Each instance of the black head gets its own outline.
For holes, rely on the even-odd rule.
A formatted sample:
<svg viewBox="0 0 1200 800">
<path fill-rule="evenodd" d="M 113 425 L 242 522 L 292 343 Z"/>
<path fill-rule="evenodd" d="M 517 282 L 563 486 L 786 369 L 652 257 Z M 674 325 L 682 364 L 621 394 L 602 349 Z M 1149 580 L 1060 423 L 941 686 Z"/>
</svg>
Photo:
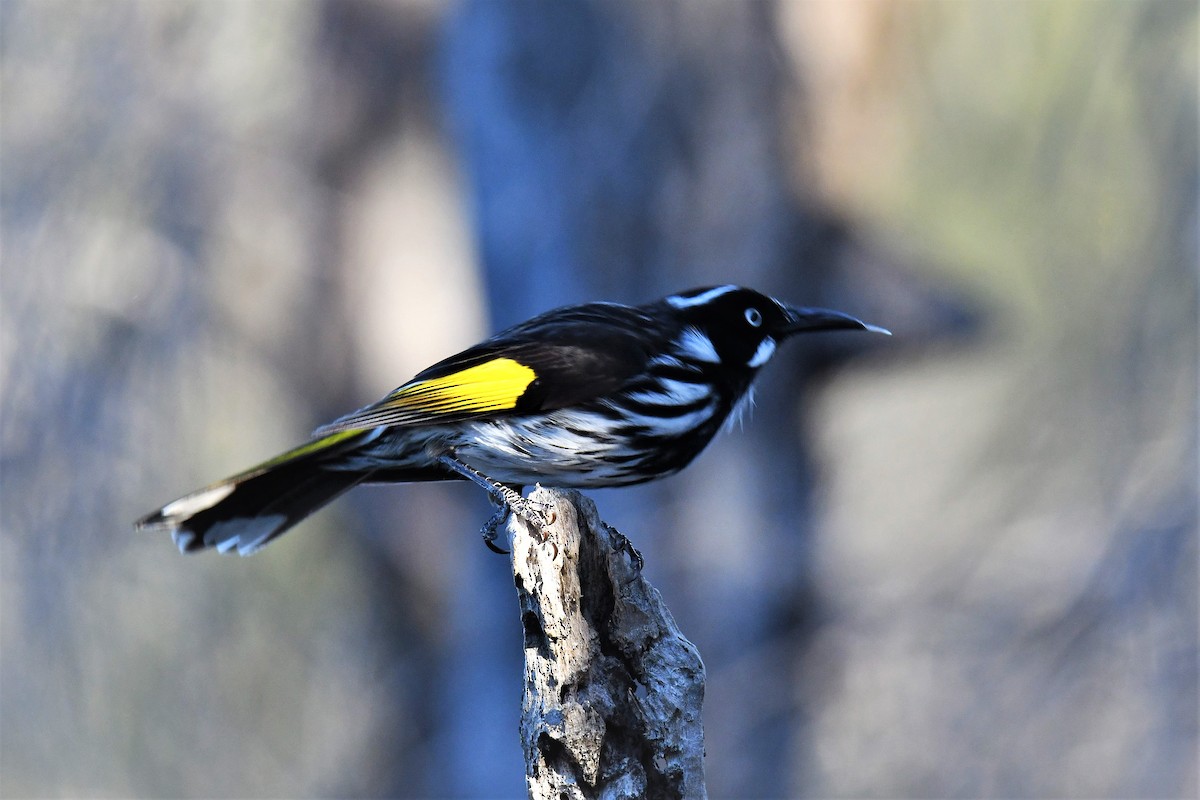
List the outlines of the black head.
<svg viewBox="0 0 1200 800">
<path fill-rule="evenodd" d="M 683 326 L 682 347 L 698 360 L 719 362 L 726 365 L 757 369 L 769 360 L 779 342 L 797 333 L 844 329 L 873 331 L 890 335 L 888 331 L 837 311 L 791 306 L 747 288 L 728 285 L 695 289 L 667 297 L 663 301 L 679 318 Z"/>
</svg>

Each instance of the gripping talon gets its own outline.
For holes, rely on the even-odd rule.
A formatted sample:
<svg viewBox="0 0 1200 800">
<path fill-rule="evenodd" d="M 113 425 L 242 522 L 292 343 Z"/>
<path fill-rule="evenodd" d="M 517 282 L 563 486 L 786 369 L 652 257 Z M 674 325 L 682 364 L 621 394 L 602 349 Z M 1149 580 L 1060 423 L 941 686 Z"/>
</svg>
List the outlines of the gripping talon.
<svg viewBox="0 0 1200 800">
<path fill-rule="evenodd" d="M 500 533 L 500 529 L 510 512 L 507 506 L 500 505 L 495 512 L 484 525 L 482 531 L 482 536 L 485 546 L 494 553 L 506 555 L 511 552 L 496 544 Z"/>
<path fill-rule="evenodd" d="M 605 529 L 616 542 L 614 549 L 617 552 L 626 551 L 629 555 L 636 573 L 641 573 L 644 565 L 644 560 L 639 551 L 635 548 L 627 537 L 614 527 L 606 523 L 602 523 Z"/>
<path fill-rule="evenodd" d="M 519 503 L 510 503 L 509 507 L 511 511 L 535 529 L 545 538 L 545 530 L 550 524 L 545 513 L 537 508 L 525 498 L 521 497 Z"/>
<path fill-rule="evenodd" d="M 501 549 L 495 544 L 499 527 L 509 512 L 514 513 L 533 526 L 544 535 L 544 530 L 553 522 L 555 515 L 552 508 L 547 514 L 534 507 L 533 503 L 523 497 L 520 491 L 496 481 L 480 472 L 461 460 L 452 452 L 444 452 L 437 455 L 437 460 L 445 467 L 485 489 L 494 502 L 501 507 L 500 511 L 487 522 L 482 530 L 485 544 L 495 552 L 507 554 L 509 551 Z"/>
</svg>

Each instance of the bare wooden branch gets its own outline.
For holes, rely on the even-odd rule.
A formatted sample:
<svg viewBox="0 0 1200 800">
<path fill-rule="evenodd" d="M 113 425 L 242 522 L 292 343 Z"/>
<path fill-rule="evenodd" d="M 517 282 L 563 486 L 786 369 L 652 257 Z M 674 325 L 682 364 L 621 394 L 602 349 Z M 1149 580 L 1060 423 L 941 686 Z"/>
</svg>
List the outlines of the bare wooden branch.
<svg viewBox="0 0 1200 800">
<path fill-rule="evenodd" d="M 548 508 L 553 518 L 545 536 L 518 519 L 510 522 L 513 567 L 524 633 L 525 675 L 521 728 L 529 796 L 535 800 L 564 800 L 568 798 L 704 798 L 702 707 L 705 671 L 696 648 L 681 634 L 657 590 L 644 579 L 620 545 L 622 538 L 600 520 L 593 502 L 576 492 L 538 488 L 529 499 Z"/>
</svg>

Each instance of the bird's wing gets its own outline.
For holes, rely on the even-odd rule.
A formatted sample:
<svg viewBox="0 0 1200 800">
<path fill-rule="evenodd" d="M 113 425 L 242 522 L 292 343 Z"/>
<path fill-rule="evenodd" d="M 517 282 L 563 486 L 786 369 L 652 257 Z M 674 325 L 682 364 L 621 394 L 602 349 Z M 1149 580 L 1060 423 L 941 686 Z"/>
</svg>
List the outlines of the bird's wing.
<svg viewBox="0 0 1200 800">
<path fill-rule="evenodd" d="M 644 326 L 622 324 L 621 318 L 610 319 L 611 312 L 598 318 L 559 316 L 535 319 L 432 366 L 379 401 L 317 429 L 314 436 L 385 426 L 414 426 L 552 410 L 610 394 L 643 369 L 651 354 L 652 339 Z"/>
</svg>

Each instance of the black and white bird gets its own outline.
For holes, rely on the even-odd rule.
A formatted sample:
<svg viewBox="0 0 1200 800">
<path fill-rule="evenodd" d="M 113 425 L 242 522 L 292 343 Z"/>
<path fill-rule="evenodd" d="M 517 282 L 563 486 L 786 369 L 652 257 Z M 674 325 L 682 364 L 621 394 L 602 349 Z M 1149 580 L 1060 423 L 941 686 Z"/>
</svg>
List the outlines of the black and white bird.
<svg viewBox="0 0 1200 800">
<path fill-rule="evenodd" d="M 755 375 L 771 358 L 780 342 L 798 333 L 844 329 L 889 332 L 838 311 L 792 306 L 746 288 L 729 285 L 688 290 L 638 307 L 602 302 L 559 308 L 520 323 L 426 369 L 379 401 L 316 429 L 310 441 L 250 469 L 177 499 L 135 523 L 139 529 L 168 530 L 184 553 L 207 548 L 250 554 L 357 484 L 467 479 L 478 483 L 502 503 L 533 523 L 544 523 L 539 511 L 521 496 L 519 487 L 539 483 L 572 488 L 618 487 L 650 481 L 682 470 L 702 451 L 748 393 Z"/>
</svg>

